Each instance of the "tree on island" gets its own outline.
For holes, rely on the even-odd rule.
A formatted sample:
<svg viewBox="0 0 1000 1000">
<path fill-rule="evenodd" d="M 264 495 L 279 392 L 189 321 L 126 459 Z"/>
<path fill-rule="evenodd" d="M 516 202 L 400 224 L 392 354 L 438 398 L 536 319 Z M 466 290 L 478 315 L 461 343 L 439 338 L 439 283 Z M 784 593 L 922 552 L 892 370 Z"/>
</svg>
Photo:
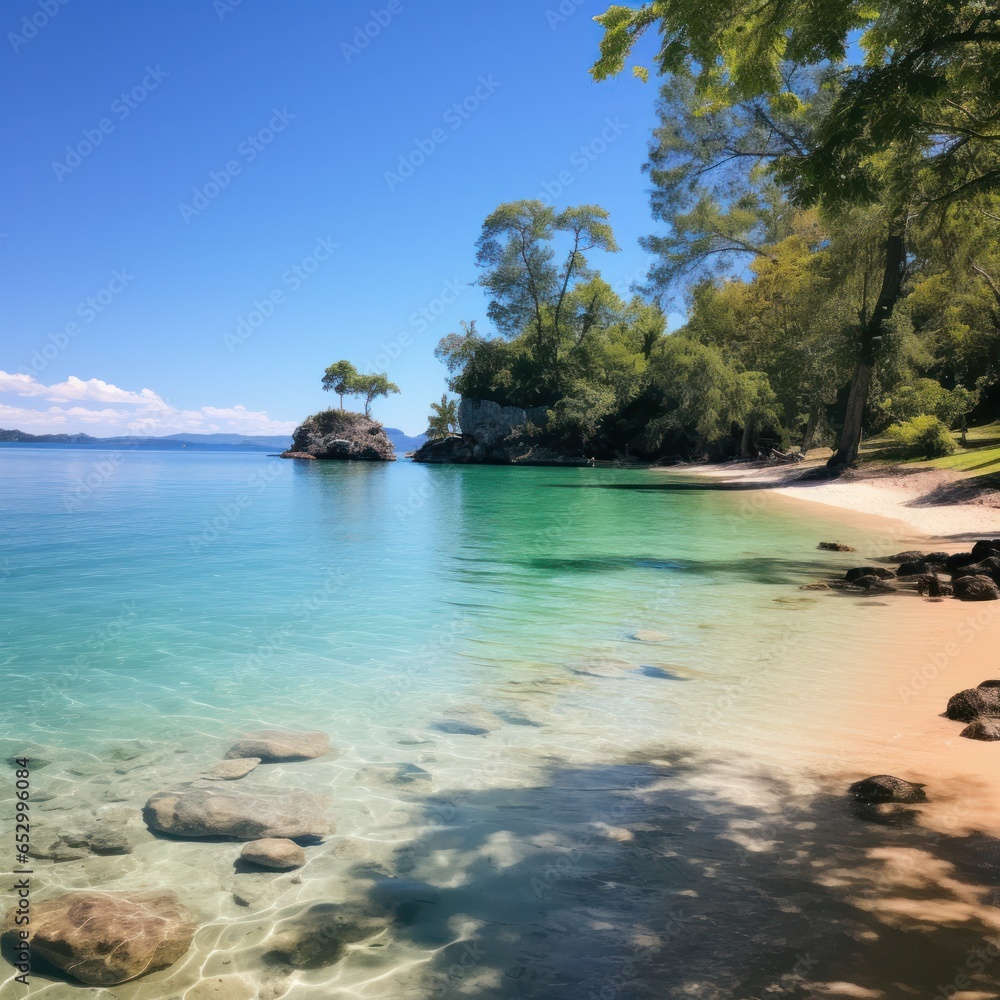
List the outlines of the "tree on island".
<svg viewBox="0 0 1000 1000">
<path fill-rule="evenodd" d="M 432 439 L 437 440 L 446 438 L 458 431 L 458 405 L 456 400 L 448 400 L 447 394 L 442 394 L 440 403 L 431 403 L 431 413 L 429 417 L 427 435 Z"/>
<path fill-rule="evenodd" d="M 327 368 L 322 381 L 324 390 L 336 392 L 340 398 L 340 409 L 344 410 L 344 395 L 354 395 L 351 389 L 352 384 L 359 374 L 352 362 L 341 360 Z"/>
<path fill-rule="evenodd" d="M 339 395 L 342 409 L 344 396 L 355 396 L 364 398 L 364 412 L 366 417 L 371 417 L 371 405 L 374 399 L 400 393 L 400 388 L 389 380 L 386 373 L 360 374 L 352 363 L 345 360 L 341 360 L 327 368 L 322 381 L 324 390 L 333 391 Z"/>
<path fill-rule="evenodd" d="M 655 0 L 638 8 L 612 6 L 598 20 L 606 30 L 592 75 L 600 80 L 620 73 L 640 36 L 652 28 L 661 36 L 656 68 L 666 79 L 665 102 L 687 93 L 696 131 L 667 140 L 668 154 L 653 162 L 654 210 L 661 205 L 665 222 L 674 211 L 695 235 L 715 229 L 714 239 L 694 241 L 706 255 L 759 246 L 743 237 L 765 231 L 756 212 L 733 218 L 732 209 L 759 208 L 760 202 L 699 200 L 693 205 L 670 200 L 683 188 L 698 190 L 702 180 L 743 161 L 746 177 L 776 184 L 799 208 L 817 205 L 837 225 L 863 211 L 880 230 L 873 292 L 855 318 L 853 373 L 839 448 L 829 464 L 840 469 L 857 459 L 869 397 L 876 384 L 878 366 L 888 362 L 893 330 L 890 321 L 912 270 L 909 242 L 918 223 L 944 225 L 947 212 L 977 203 L 1000 186 L 1000 120 L 994 111 L 1000 102 L 1000 10 L 975 0 L 914 3 L 885 0 L 862 6 L 853 0 L 828 0 L 819 4 L 787 4 L 777 0 L 706 4 L 697 0 Z M 668 272 L 685 228 L 680 226 L 662 247 Z M 808 94 L 795 81 L 805 71 L 820 77 Z M 865 62 L 846 62 L 858 34 Z M 636 66 L 635 74 L 645 80 L 649 71 Z M 672 126 L 667 116 L 659 140 Z"/>
</svg>

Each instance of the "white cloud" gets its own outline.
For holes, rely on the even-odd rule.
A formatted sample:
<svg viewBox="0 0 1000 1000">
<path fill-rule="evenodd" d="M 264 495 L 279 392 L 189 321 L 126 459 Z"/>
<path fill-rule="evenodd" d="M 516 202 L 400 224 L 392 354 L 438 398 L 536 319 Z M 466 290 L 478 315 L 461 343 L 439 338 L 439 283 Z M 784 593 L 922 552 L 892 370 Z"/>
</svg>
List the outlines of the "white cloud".
<svg viewBox="0 0 1000 1000">
<path fill-rule="evenodd" d="M 74 376 L 54 385 L 45 385 L 29 375 L 13 374 L 0 370 L 0 426 L 32 433 L 71 433 L 80 431 L 98 436 L 129 435 L 158 436 L 176 433 L 232 433 L 254 435 L 289 435 L 296 425 L 293 421 L 272 420 L 265 411 L 252 411 L 241 405 L 225 408 L 206 406 L 196 410 L 184 410 L 173 407 L 154 391 L 144 388 L 138 392 L 124 389 L 98 379 L 82 380 Z M 54 405 L 34 409 L 19 402 L 35 399 Z"/>
</svg>

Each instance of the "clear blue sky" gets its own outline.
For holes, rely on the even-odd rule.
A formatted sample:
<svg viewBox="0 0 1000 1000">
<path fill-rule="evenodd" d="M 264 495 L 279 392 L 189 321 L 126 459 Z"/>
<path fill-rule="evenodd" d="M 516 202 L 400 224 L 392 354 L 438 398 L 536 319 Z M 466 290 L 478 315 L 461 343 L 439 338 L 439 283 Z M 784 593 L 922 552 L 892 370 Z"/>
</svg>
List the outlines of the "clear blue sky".
<svg viewBox="0 0 1000 1000">
<path fill-rule="evenodd" d="M 485 300 L 474 282 L 474 243 L 484 217 L 500 202 L 555 193 L 556 206 L 597 202 L 609 209 L 623 251 L 598 263 L 611 284 L 627 287 L 648 265 L 636 239 L 651 230 L 643 164 L 654 117 L 655 88 L 630 78 L 595 85 L 588 74 L 601 32 L 591 18 L 608 6 L 603 0 L 507 0 L 472 4 L 455 0 L 162 0 L 158 3 L 17 0 L 3 5 L 0 69 L 8 106 L 0 215 L 0 251 L 3 279 L 0 426 L 45 431 L 172 433 L 177 430 L 280 432 L 333 400 L 319 388 L 323 368 L 340 357 L 386 369 L 404 394 L 376 404 L 377 418 L 413 433 L 424 429 L 429 402 L 443 392 L 445 371 L 432 355 L 436 342 L 466 318 L 487 329 Z M 238 325 L 271 295 L 270 316 L 254 328 Z M 400 157 L 420 163 L 419 145 L 431 152 L 413 171 L 400 171 Z"/>
</svg>

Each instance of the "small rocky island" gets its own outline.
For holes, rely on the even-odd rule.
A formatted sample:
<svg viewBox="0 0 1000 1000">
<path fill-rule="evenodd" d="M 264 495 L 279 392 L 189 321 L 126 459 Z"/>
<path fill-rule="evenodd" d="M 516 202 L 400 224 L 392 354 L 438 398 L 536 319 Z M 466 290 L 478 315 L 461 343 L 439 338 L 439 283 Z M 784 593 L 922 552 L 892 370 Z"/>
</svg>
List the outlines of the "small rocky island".
<svg viewBox="0 0 1000 1000">
<path fill-rule="evenodd" d="M 395 448 L 387 435 L 383 425 L 363 414 L 344 410 L 329 409 L 310 416 L 294 430 L 292 448 L 281 454 L 281 458 L 315 460 L 353 460 L 391 462 L 396 460 Z"/>
</svg>

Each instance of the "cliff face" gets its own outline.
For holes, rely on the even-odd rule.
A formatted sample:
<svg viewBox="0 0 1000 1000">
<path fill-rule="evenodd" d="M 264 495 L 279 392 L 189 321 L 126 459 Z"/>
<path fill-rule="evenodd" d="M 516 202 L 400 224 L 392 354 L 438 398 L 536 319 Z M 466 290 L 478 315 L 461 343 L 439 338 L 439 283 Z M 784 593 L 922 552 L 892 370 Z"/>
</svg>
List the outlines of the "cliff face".
<svg viewBox="0 0 1000 1000">
<path fill-rule="evenodd" d="M 538 432 L 543 431 L 548 422 L 547 410 L 544 406 L 527 409 L 500 405 L 492 401 L 463 398 L 460 403 L 458 415 L 462 436 L 427 442 L 413 456 L 415 461 L 440 464 L 461 463 L 546 465 L 590 465 L 585 458 L 564 455 L 540 443 Z"/>
<path fill-rule="evenodd" d="M 335 460 L 396 461 L 395 450 L 382 425 L 359 413 L 337 410 L 326 410 L 307 418 L 294 432 L 292 448 L 281 457 Z"/>
</svg>

